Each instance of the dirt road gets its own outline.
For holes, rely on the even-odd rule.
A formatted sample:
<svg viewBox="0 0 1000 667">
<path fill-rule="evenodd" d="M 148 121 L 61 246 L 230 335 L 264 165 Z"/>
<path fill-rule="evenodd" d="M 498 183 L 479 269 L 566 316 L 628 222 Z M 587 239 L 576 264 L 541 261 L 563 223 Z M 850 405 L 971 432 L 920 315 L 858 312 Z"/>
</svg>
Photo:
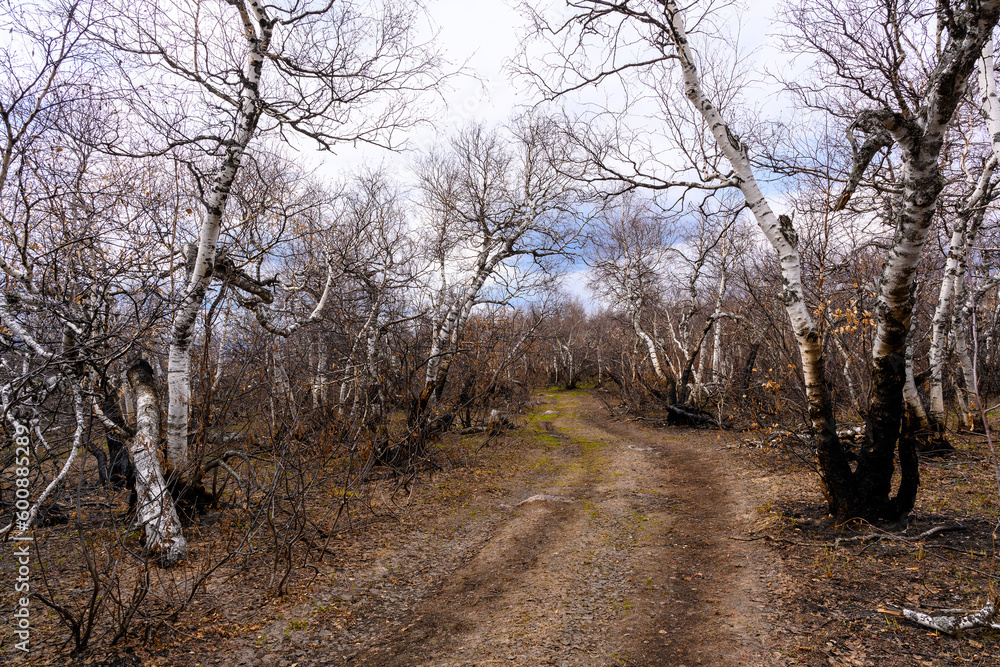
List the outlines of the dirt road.
<svg viewBox="0 0 1000 667">
<path fill-rule="evenodd" d="M 771 578 L 763 545 L 732 540 L 754 511 L 742 494 L 738 470 L 719 452 L 721 441 L 709 431 L 656 430 L 608 419 L 601 401 L 584 393 L 552 392 L 528 424 L 534 443 L 492 478 L 503 480 L 455 500 L 454 513 L 426 517 L 406 530 L 387 531 L 365 562 L 344 569 L 331 584 L 328 596 L 310 602 L 340 612 L 336 623 L 319 616 L 300 629 L 285 618 L 262 636 L 263 653 L 273 650 L 271 664 L 324 665 L 714 665 L 770 664 L 763 656 L 765 581 Z M 244 664 L 259 664 L 261 649 L 243 654 Z"/>
</svg>

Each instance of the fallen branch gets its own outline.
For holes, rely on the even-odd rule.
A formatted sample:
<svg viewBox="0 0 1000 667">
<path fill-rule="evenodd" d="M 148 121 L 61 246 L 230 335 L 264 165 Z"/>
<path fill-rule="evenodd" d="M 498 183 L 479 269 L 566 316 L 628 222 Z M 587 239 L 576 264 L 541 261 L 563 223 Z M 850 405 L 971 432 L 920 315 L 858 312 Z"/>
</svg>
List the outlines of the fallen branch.
<svg viewBox="0 0 1000 667">
<path fill-rule="evenodd" d="M 919 626 L 942 632 L 951 636 L 959 636 L 963 631 L 979 628 L 985 628 L 1000 629 L 1000 623 L 995 621 L 998 610 L 998 600 L 994 599 L 980 609 L 963 615 L 950 615 L 932 616 L 926 613 L 910 609 L 892 606 L 878 607 L 878 612 L 901 617 Z M 947 610 L 959 612 L 963 610 Z"/>
<path fill-rule="evenodd" d="M 873 533 L 862 536 L 857 536 L 846 538 L 837 538 L 832 546 L 837 547 L 843 544 L 858 543 L 865 544 L 886 539 L 899 541 L 914 542 L 922 540 L 933 536 L 939 533 L 957 531 L 964 531 L 966 528 L 960 524 L 946 524 L 933 527 L 915 536 L 910 537 L 889 533 Z"/>
<path fill-rule="evenodd" d="M 943 532 L 966 530 L 965 526 L 958 524 L 946 524 L 933 527 L 915 536 L 906 536 L 890 533 L 873 533 L 843 538 L 838 537 L 832 542 L 798 542 L 765 534 L 747 538 L 728 536 L 730 540 L 748 542 L 763 539 L 797 546 L 819 548 L 836 548 L 850 544 L 866 544 L 880 541 L 884 539 L 905 542 L 917 542 Z"/>
<path fill-rule="evenodd" d="M 722 428 L 726 427 L 716 416 L 711 413 L 696 406 L 672 403 L 664 406 L 665 410 L 669 413 L 666 420 L 668 425 L 679 426 L 702 427 L 707 425 Z"/>
<path fill-rule="evenodd" d="M 543 494 L 537 494 L 512 505 L 501 504 L 500 507 L 512 508 L 510 507 L 516 508 L 528 504 L 538 502 L 540 502 L 574 503 L 574 500 L 566 497 Z"/>
</svg>

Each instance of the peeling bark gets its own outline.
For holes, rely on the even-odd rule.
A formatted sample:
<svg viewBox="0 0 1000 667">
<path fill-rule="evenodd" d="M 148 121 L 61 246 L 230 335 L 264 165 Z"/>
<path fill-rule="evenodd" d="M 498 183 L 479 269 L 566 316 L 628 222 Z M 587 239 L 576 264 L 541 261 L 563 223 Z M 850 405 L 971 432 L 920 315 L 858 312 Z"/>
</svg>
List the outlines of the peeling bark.
<svg viewBox="0 0 1000 667">
<path fill-rule="evenodd" d="M 920 626 L 939 631 L 952 636 L 959 636 L 963 631 L 980 628 L 987 628 L 1000 629 L 1000 624 L 995 620 L 998 612 L 998 600 L 992 600 L 981 609 L 960 615 L 946 615 L 932 616 L 926 613 L 909 609 L 902 609 L 900 613 L 905 619 Z"/>
<path fill-rule="evenodd" d="M 136 397 L 136 434 L 132 441 L 130 449 L 135 469 L 137 502 L 137 518 L 145 531 L 147 548 L 160 554 L 161 561 L 168 566 L 186 557 L 188 548 L 175 507 L 162 473 L 157 453 L 159 438 L 159 400 L 150 366 L 144 361 L 138 361 L 128 370 L 128 378 Z"/>
</svg>

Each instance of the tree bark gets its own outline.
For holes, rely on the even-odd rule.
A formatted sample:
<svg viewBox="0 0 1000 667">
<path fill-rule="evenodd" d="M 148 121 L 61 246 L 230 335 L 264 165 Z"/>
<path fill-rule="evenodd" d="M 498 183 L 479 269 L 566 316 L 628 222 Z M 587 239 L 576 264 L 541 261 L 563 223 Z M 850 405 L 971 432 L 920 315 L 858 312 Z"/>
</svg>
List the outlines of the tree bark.
<svg viewBox="0 0 1000 667">
<path fill-rule="evenodd" d="M 266 52 L 270 42 L 273 26 L 264 13 L 263 5 L 251 1 L 250 6 L 254 14 L 253 18 L 241 10 L 245 35 L 249 48 L 249 58 L 241 79 L 243 83 L 237 117 L 237 129 L 221 160 L 205 204 L 206 213 L 201 229 L 196 254 L 188 275 L 180 304 L 174 317 L 169 348 L 167 377 L 168 385 L 167 452 L 170 473 L 184 478 L 188 462 L 188 428 L 191 396 L 190 365 L 194 328 L 206 293 L 211 282 L 221 228 L 231 189 L 242 163 L 245 152 L 255 132 L 262 110 L 259 87 Z"/>
<path fill-rule="evenodd" d="M 634 331 L 638 337 L 644 344 L 646 348 L 648 357 L 658 380 L 665 385 L 671 380 L 664 371 L 661 364 L 656 344 L 651 335 L 643 329 L 640 323 L 640 310 L 641 306 L 637 306 L 633 311 L 631 319 Z"/>
<path fill-rule="evenodd" d="M 160 554 L 161 561 L 168 566 L 186 557 L 188 548 L 174 504 L 162 474 L 157 453 L 160 414 L 158 397 L 150 365 L 141 359 L 128 370 L 128 379 L 136 396 L 136 433 L 130 448 L 135 469 L 138 521 L 145 530 L 147 548 Z"/>
</svg>

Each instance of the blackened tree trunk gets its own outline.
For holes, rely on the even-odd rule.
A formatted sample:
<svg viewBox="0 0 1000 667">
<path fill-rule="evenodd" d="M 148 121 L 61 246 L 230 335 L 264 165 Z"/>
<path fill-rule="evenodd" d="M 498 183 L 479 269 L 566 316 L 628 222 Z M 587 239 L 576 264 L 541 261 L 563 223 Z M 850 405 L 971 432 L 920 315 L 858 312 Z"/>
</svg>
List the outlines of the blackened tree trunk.
<svg viewBox="0 0 1000 667">
<path fill-rule="evenodd" d="M 900 149 L 903 162 L 901 203 L 891 221 L 897 230 L 883 270 L 875 313 L 876 331 L 873 349 L 871 389 L 866 420 L 866 435 L 859 452 L 854 481 L 837 510 L 838 517 L 897 520 L 909 513 L 915 502 L 920 473 L 915 462 L 916 425 L 904 416 L 903 390 L 906 374 L 906 346 L 913 308 L 913 289 L 918 265 L 932 222 L 938 196 L 945 185 L 938 165 L 945 134 L 957 106 L 963 98 L 984 44 L 989 40 L 1000 16 L 1000 2 L 969 3 L 968 11 L 953 16 L 948 38 L 936 67 L 931 72 L 917 113 L 905 113 L 886 109 L 869 112 L 860 120 L 888 131 Z M 896 495 L 891 494 L 896 452 L 899 456 L 901 480 Z"/>
<path fill-rule="evenodd" d="M 135 489 L 135 473 L 131 458 L 128 451 L 127 434 L 105 424 L 105 435 L 108 451 L 108 462 L 107 466 L 108 482 L 113 488 L 122 488 Z M 122 414 L 120 396 L 123 387 L 119 385 L 113 388 L 106 387 L 103 395 L 102 410 L 111 423 L 128 428 Z"/>
</svg>

